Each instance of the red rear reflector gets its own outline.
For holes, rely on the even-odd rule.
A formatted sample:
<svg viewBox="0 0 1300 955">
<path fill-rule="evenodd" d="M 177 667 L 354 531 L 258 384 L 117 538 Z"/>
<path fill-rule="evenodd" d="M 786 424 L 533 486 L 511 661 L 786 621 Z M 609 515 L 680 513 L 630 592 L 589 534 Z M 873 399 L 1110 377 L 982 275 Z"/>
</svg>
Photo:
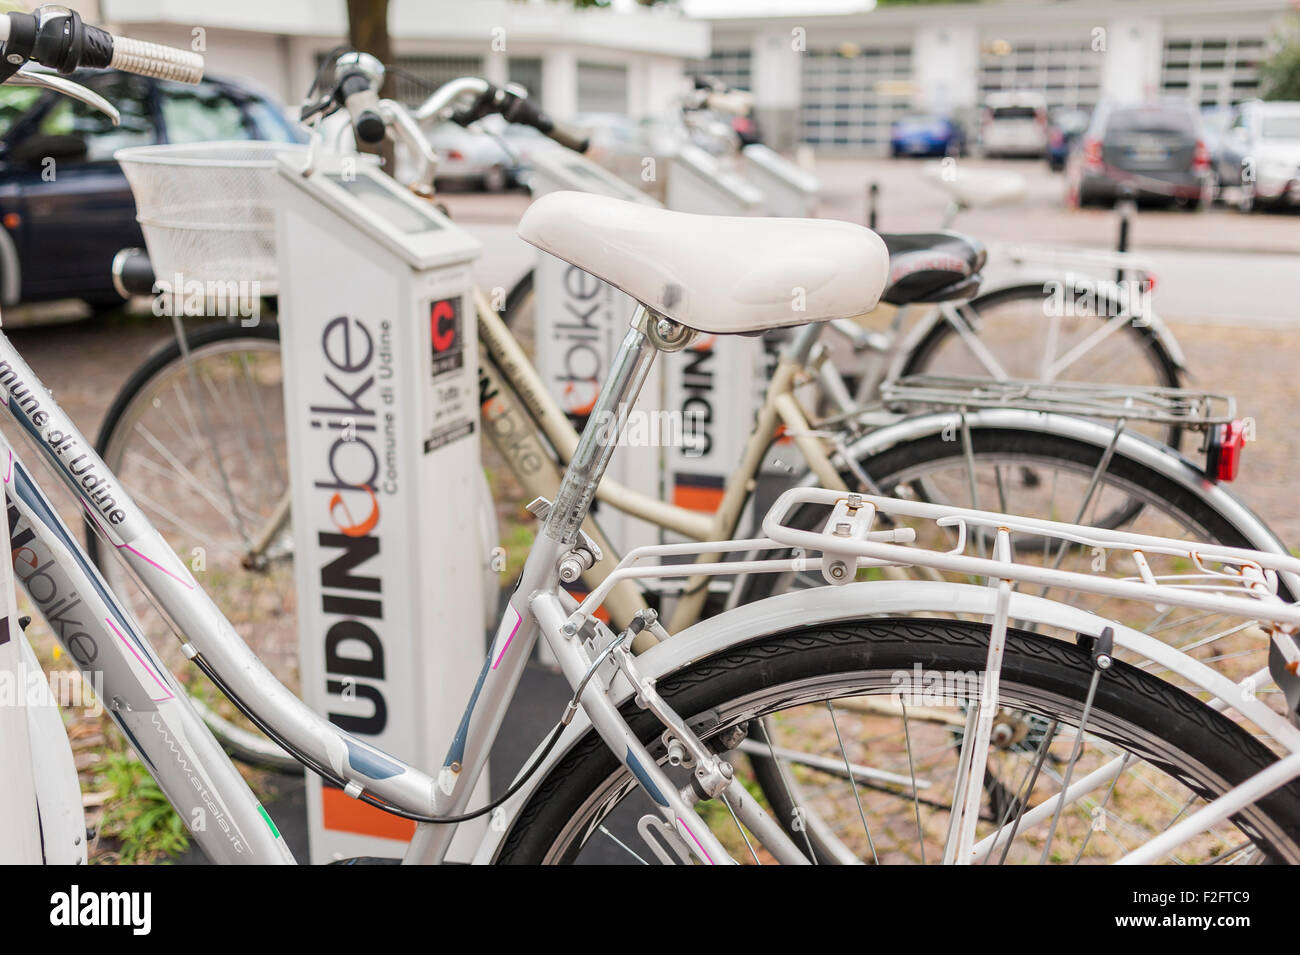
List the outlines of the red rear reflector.
<svg viewBox="0 0 1300 955">
<path fill-rule="evenodd" d="M 1203 141 L 1198 140 L 1196 144 L 1193 159 L 1193 167 L 1199 169 L 1208 169 L 1211 162 L 1211 157 L 1208 149 L 1206 145 Z"/>
<path fill-rule="evenodd" d="M 1093 139 L 1087 139 L 1083 144 L 1082 153 L 1084 161 L 1087 165 L 1096 166 L 1102 164 L 1102 147 L 1100 141 Z"/>
<path fill-rule="evenodd" d="M 1239 470 L 1242 451 L 1245 444 L 1245 423 L 1241 421 L 1233 421 L 1220 426 L 1217 460 L 1214 467 L 1214 477 L 1216 481 L 1227 482 L 1235 480 Z"/>
</svg>

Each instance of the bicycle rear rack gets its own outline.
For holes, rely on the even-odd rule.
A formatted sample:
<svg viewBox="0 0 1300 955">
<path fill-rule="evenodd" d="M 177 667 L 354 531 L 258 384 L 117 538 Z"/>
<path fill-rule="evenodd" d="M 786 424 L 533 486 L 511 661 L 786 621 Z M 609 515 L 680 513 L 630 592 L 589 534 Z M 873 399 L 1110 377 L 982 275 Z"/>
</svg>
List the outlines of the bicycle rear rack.
<svg viewBox="0 0 1300 955">
<path fill-rule="evenodd" d="M 820 572 L 831 586 L 853 582 L 859 569 L 891 567 L 934 571 L 995 584 L 1002 581 L 1142 602 L 1161 608 L 1176 606 L 1256 620 L 1272 636 L 1290 670 L 1300 669 L 1300 651 L 1292 637 L 1300 631 L 1300 604 L 1284 600 L 1278 593 L 1278 575 L 1287 575 L 1300 590 L 1300 559 L 1285 554 L 1145 535 L 951 506 L 818 488 L 793 488 L 781 494 L 762 520 L 763 537 L 743 540 L 643 546 L 630 551 L 610 574 L 580 604 L 569 619 L 579 624 L 593 613 L 618 581 L 763 573 Z M 1048 559 L 1033 561 L 1027 555 L 1053 555 L 1069 547 L 1087 548 L 1107 559 L 1091 562 L 1089 571 L 1062 570 Z M 802 529 L 790 523 L 796 513 L 810 506 L 830 509 L 821 530 Z M 657 563 L 664 558 L 676 559 L 707 554 L 740 555 L 742 559 L 692 563 Z M 982 553 L 993 540 L 991 557 Z M 951 545 L 939 549 L 933 540 Z"/>
<path fill-rule="evenodd" d="M 1021 616 L 1016 599 L 1032 608 L 1034 595 L 1015 592 L 1023 585 L 1146 603 L 1162 614 L 1174 606 L 1244 618 L 1247 622 L 1224 632 L 1233 634 L 1257 627 L 1293 678 L 1300 664 L 1295 636 L 1300 630 L 1300 605 L 1281 598 L 1278 578 L 1285 576 L 1293 593 L 1300 582 L 1300 560 L 1285 554 L 1187 541 L 963 508 L 817 488 L 794 488 L 783 493 L 764 516 L 762 539 L 638 547 L 576 608 L 565 625 L 580 628 L 619 580 L 820 571 L 830 585 L 850 584 L 862 568 L 905 568 L 966 577 L 961 596 L 945 585 L 941 602 L 950 612 L 978 614 L 992 627 L 979 702 L 967 715 L 968 747 L 963 745 L 944 861 L 963 863 L 981 862 L 996 848 L 1003 828 L 977 841 L 975 824 L 988 753 L 1007 627 Z M 1077 636 L 1090 638 L 1095 669 L 1092 685 L 1112 666 L 1112 647 L 1130 648 L 1171 675 L 1189 681 L 1213 709 L 1235 711 L 1282 751 L 1277 762 L 1236 785 L 1121 859 L 1127 864 L 1155 862 L 1188 839 L 1300 774 L 1300 738 L 1292 722 L 1256 698 L 1256 680 L 1279 677 L 1272 664 L 1240 681 L 1229 679 L 1182 650 L 1112 620 L 1105 615 L 1084 614 L 1096 629 Z M 1061 791 L 1025 814 L 1024 823 L 1037 823 L 1119 775 L 1128 761 L 1121 756 L 1071 784 L 1068 774 Z M 1090 571 L 1061 570 L 1051 557 L 1079 547 L 1112 558 L 1087 562 Z M 707 554 L 742 554 L 740 560 L 687 564 L 653 564 L 649 561 Z M 803 530 L 793 522 L 813 506 L 827 511 L 820 530 Z M 992 592 L 992 600 L 973 603 L 966 599 L 974 592 Z M 1059 597 L 1046 604 L 1071 611 Z M 874 611 L 865 590 L 864 617 Z M 860 585 L 865 588 L 891 587 L 887 581 Z"/>
<path fill-rule="evenodd" d="M 881 384 L 881 399 L 894 410 L 969 410 L 987 408 L 1013 408 L 1129 422 L 1147 422 L 1178 426 L 1195 432 L 1234 422 L 1237 404 L 1232 396 L 1179 388 L 1074 382 L 1048 382 L 1028 380 L 992 380 L 985 378 L 958 376 L 914 375 Z"/>
<path fill-rule="evenodd" d="M 1033 266 L 1067 269 L 1076 274 L 1095 272 L 1113 277 L 1120 273 L 1133 280 L 1145 280 L 1153 270 L 1153 262 L 1139 254 L 1114 250 L 991 243 L 989 247 L 990 263 L 1007 263 L 1018 267 Z"/>
</svg>

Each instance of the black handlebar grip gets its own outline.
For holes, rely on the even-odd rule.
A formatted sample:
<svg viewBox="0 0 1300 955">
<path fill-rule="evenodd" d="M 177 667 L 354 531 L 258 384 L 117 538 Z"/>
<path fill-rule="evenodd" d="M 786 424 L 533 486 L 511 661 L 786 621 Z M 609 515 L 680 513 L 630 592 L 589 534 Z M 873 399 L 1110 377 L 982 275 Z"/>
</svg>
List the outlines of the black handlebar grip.
<svg viewBox="0 0 1300 955">
<path fill-rule="evenodd" d="M 372 110 L 366 109 L 354 118 L 354 128 L 357 138 L 362 142 L 369 145 L 374 145 L 380 142 L 385 138 L 386 126 L 381 116 Z"/>
<path fill-rule="evenodd" d="M 358 70 L 346 73 L 339 81 L 336 94 L 338 98 L 351 115 L 355 134 L 359 141 L 368 145 L 374 145 L 382 141 L 386 134 L 386 125 L 383 119 L 372 106 L 377 100 L 377 94 L 372 85 L 371 76 Z"/>
<path fill-rule="evenodd" d="M 80 66 L 94 68 L 107 68 L 112 61 L 114 49 L 113 36 L 106 31 L 93 25 L 85 24 L 83 30 L 83 43 L 80 59 Z"/>
<path fill-rule="evenodd" d="M 124 300 L 139 295 L 154 295 L 155 275 L 151 261 L 146 251 L 138 248 L 127 248 L 119 251 L 115 256 L 112 263 L 112 278 L 114 287 Z"/>
<path fill-rule="evenodd" d="M 580 154 L 586 153 L 590 146 L 590 137 L 566 128 L 556 123 L 551 130 L 545 134 L 551 139 L 564 147 Z"/>
<path fill-rule="evenodd" d="M 564 147 L 579 153 L 585 153 L 590 144 L 590 139 L 553 121 L 533 100 L 516 96 L 514 103 L 503 114 L 510 122 L 530 125 Z"/>
</svg>

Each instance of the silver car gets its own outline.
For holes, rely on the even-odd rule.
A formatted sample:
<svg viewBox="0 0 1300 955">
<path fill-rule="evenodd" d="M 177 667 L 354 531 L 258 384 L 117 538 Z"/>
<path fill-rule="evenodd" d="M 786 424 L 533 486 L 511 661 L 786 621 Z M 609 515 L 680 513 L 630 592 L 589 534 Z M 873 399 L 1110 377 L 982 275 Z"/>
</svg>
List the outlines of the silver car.
<svg viewBox="0 0 1300 955">
<path fill-rule="evenodd" d="M 1216 165 L 1217 179 L 1222 188 L 1236 187 L 1240 190 L 1238 204 L 1245 212 L 1257 207 L 1300 204 L 1300 102 L 1249 100 L 1236 107 Z"/>
</svg>

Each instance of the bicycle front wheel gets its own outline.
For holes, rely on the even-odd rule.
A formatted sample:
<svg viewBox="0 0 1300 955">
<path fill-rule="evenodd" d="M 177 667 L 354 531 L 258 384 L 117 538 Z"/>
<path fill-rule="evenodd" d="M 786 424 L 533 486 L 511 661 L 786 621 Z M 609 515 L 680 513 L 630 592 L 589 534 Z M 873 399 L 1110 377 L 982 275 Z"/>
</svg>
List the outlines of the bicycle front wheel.
<svg viewBox="0 0 1300 955">
<path fill-rule="evenodd" d="M 777 818 L 804 853 L 812 851 L 807 824 L 815 821 L 842 852 L 835 860 L 901 864 L 942 862 L 960 756 L 970 713 L 979 705 L 990 630 L 984 623 L 927 618 L 880 618 L 798 629 L 764 637 L 660 678 L 655 688 L 674 709 L 732 760 L 744 779 L 748 754 L 800 749 L 802 759 L 790 769 L 799 797 Z M 1114 861 L 1276 759 L 1268 749 L 1225 716 L 1138 667 L 1116 663 L 1100 680 L 1090 708 L 1086 704 L 1093 667 L 1088 651 L 1055 636 L 1008 631 L 998 696 L 996 741 L 989 754 L 976 833 L 978 861 L 1004 863 L 1093 863 Z M 497 858 L 502 863 L 650 862 L 657 855 L 637 838 L 636 820 L 654 812 L 653 805 L 593 730 L 559 761 L 522 809 Z M 1169 863 L 1300 861 L 1300 783 L 1292 783 L 1179 848 Z M 737 861 L 754 863 L 773 860 L 725 806 L 709 802 L 696 808 Z M 629 700 L 622 713 L 656 757 L 663 760 L 662 725 Z M 1068 802 L 1058 820 L 1043 812 L 1068 780 L 1098 779 L 1087 793 Z M 738 743 L 736 736 L 754 725 L 765 729 Z M 1077 739 L 1080 753 L 1067 771 Z"/>
</svg>

